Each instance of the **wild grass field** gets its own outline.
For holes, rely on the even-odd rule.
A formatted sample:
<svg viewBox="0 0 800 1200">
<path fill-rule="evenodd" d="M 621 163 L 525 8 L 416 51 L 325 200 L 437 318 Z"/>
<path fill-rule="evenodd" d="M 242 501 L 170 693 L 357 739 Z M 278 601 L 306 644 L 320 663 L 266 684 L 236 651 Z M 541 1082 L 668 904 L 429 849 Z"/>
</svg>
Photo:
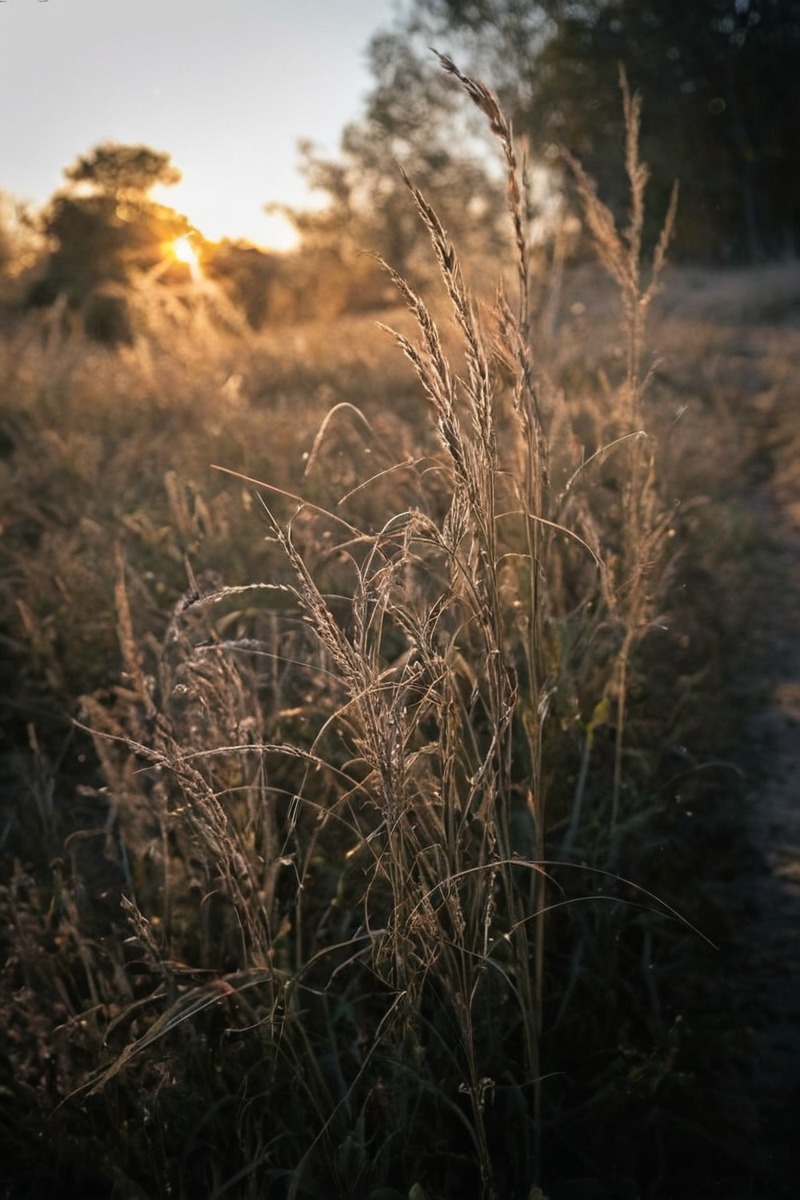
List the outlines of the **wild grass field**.
<svg viewBox="0 0 800 1200">
<path fill-rule="evenodd" d="M 409 187 L 441 278 L 437 294 L 420 296 L 398 277 L 395 309 L 251 333 L 202 304 L 154 318 L 147 336 L 110 351 L 33 313 L 7 321 L 0 340 L 3 648 L 1 1086 L 6 1200 L 58 1197 L 518 1198 L 788 1197 L 791 1178 L 754 1092 L 759 1025 L 742 877 L 757 873 L 746 800 L 765 763 L 748 747 L 747 716 L 765 703 L 758 672 L 774 628 L 761 581 L 785 587 L 780 538 L 796 504 L 792 399 L 800 351 L 800 283 L 796 266 L 720 273 L 667 265 L 667 233 L 654 248 L 640 245 L 643 187 L 629 98 L 631 223 L 620 231 L 580 173 L 584 212 L 602 261 L 530 279 L 515 150 L 491 94 L 463 81 L 496 127 L 509 174 L 513 258 L 501 293 L 490 278 L 471 292 L 445 231 L 421 194 Z"/>
</svg>

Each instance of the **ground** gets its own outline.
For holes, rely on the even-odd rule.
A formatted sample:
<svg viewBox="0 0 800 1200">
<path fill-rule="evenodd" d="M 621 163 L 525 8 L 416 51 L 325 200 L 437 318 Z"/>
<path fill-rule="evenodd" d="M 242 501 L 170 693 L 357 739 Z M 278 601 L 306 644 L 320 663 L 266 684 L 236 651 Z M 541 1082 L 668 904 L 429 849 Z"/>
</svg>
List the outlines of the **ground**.
<svg viewBox="0 0 800 1200">
<path fill-rule="evenodd" d="M 751 523 L 732 577 L 748 597 L 753 610 L 743 622 L 741 701 L 749 715 L 736 759 L 747 780 L 745 814 L 752 853 L 742 874 L 729 886 L 746 997 L 742 1007 L 751 1041 L 752 1075 L 744 1082 L 741 1103 L 751 1107 L 756 1125 L 750 1195 L 793 1196 L 800 1169 L 797 1129 L 800 1116 L 800 425 L 798 403 L 800 372 L 800 274 L 795 266 L 746 275 L 722 274 L 715 280 L 698 278 L 694 296 L 679 293 L 671 313 L 684 331 L 713 314 L 719 333 L 705 373 L 722 421 L 734 432 L 731 504 L 741 505 Z"/>
<path fill-rule="evenodd" d="M 754 652 L 755 680 L 762 702 L 755 707 L 749 732 L 761 763 L 757 781 L 749 790 L 747 810 L 749 833 L 756 856 L 751 870 L 738 883 L 736 899 L 742 914 L 743 953 L 748 956 L 749 1001 L 756 1057 L 753 1101 L 758 1113 L 764 1171 L 788 1179 L 800 1177 L 800 1148 L 796 1139 L 800 1105 L 800 442 L 796 385 L 774 395 L 765 412 L 771 451 L 768 476 L 753 490 L 752 505 L 766 542 L 772 546 L 771 574 L 765 579 L 755 623 L 761 635 Z M 748 343 L 754 353 L 762 344 L 755 328 Z M 770 355 L 770 336 L 764 338 L 762 355 Z"/>
</svg>

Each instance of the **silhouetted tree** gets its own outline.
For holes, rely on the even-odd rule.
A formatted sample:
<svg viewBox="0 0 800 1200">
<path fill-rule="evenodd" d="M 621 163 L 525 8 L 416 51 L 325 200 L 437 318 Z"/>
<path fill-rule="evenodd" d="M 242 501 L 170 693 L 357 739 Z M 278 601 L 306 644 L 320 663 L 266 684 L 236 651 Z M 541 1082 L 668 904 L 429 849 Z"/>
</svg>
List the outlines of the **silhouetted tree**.
<svg viewBox="0 0 800 1200">
<path fill-rule="evenodd" d="M 148 194 L 157 183 L 172 184 L 180 180 L 180 173 L 170 164 L 169 155 L 145 147 L 105 143 L 79 159 L 64 171 L 67 185 L 55 194 L 43 215 L 42 228 L 52 247 L 45 270 L 30 296 L 33 303 L 50 304 L 58 294 L 65 294 L 73 305 L 79 305 L 100 285 L 112 284 L 125 285 L 133 271 L 147 272 L 164 264 L 167 244 L 192 230 L 187 219 L 166 206 L 155 203 Z"/>
<path fill-rule="evenodd" d="M 117 198 L 145 198 L 156 184 L 174 185 L 180 181 L 181 173 L 171 162 L 168 154 L 143 145 L 134 146 L 114 143 L 103 143 L 92 150 L 89 154 L 79 157 L 76 162 L 64 171 L 65 177 L 74 185 L 87 184 L 93 192 Z"/>
</svg>

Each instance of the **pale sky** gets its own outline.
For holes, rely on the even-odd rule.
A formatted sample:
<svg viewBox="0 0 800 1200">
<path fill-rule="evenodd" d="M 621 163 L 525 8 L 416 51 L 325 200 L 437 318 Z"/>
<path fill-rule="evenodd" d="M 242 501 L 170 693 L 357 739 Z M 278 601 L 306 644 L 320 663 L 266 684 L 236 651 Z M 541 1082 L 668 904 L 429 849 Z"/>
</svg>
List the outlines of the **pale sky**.
<svg viewBox="0 0 800 1200">
<path fill-rule="evenodd" d="M 242 237 L 264 245 L 279 245 L 286 230 L 261 210 L 268 201 L 302 205 L 309 199 L 297 170 L 297 141 L 307 137 L 335 156 L 342 127 L 358 116 L 370 83 L 364 55 L 371 34 L 390 24 L 399 0 L 0 0 L 0 189 L 40 206 L 60 186 L 62 169 L 103 140 L 146 145 L 169 152 L 184 181 L 156 197 L 185 213 L 207 238 Z"/>
</svg>

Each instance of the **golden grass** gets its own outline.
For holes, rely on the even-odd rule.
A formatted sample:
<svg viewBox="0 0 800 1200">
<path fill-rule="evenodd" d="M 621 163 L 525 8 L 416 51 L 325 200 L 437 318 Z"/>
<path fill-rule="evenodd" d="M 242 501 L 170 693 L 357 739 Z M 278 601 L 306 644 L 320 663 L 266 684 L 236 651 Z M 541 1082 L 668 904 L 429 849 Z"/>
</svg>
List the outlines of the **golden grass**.
<svg viewBox="0 0 800 1200">
<path fill-rule="evenodd" d="M 720 413 L 690 403 L 645 353 L 646 319 L 656 305 L 666 232 L 642 286 L 643 169 L 636 154 L 637 105 L 625 91 L 632 220 L 620 232 L 576 164 L 576 175 L 603 265 L 623 293 L 617 322 L 594 279 L 582 311 L 567 288 L 546 356 L 537 354 L 519 171 L 510 131 L 490 90 L 443 60 L 498 134 L 509 178 L 515 280 L 489 309 L 466 287 L 457 252 L 424 196 L 408 182 L 441 275 L 442 297 L 420 296 L 387 268 L 404 306 L 385 319 L 388 335 L 355 318 L 251 338 L 194 313 L 187 336 L 167 332 L 111 354 L 27 322 L 6 342 L 0 367 L 11 398 L 2 488 L 12 518 L 6 531 L 4 605 L 27 714 L 37 705 L 79 717 L 81 751 L 98 764 L 80 777 L 81 811 L 55 814 L 52 754 L 69 755 L 75 730 L 30 743 L 32 811 L 11 813 L 16 860 L 1 893 L 11 930 L 2 997 L 28 1114 L 59 1101 L 55 1127 L 67 1148 L 78 1130 L 118 1160 L 100 1165 L 106 1183 L 123 1169 L 157 1195 L 531 1196 L 575 1172 L 561 1145 L 609 1174 L 604 1196 L 635 1186 L 636 1164 L 615 1167 L 591 1131 L 604 1114 L 680 1102 L 680 1036 L 663 991 L 703 940 L 675 919 L 676 884 L 651 848 L 675 820 L 668 750 L 691 727 L 693 630 L 680 606 L 675 545 L 704 525 L 696 431 L 722 437 Z M 665 317 L 658 334 L 678 341 Z"/>
</svg>

